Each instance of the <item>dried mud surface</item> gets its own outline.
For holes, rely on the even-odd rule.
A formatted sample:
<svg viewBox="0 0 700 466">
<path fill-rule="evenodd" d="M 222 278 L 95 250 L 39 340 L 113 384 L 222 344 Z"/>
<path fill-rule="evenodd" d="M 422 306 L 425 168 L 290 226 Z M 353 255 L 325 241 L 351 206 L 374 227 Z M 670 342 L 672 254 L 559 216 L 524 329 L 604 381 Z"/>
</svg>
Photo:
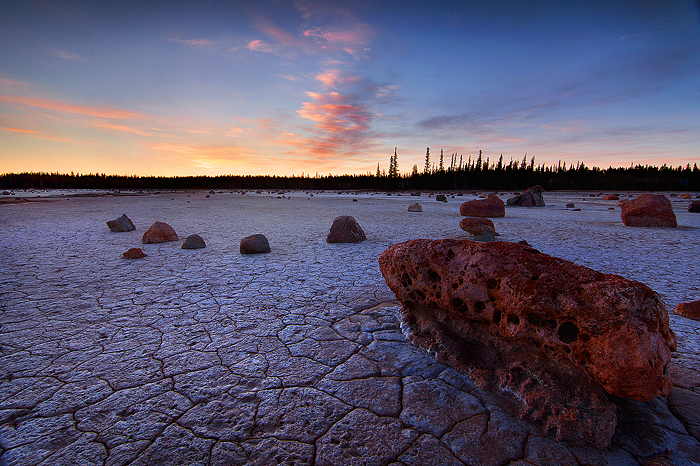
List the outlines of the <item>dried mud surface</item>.
<svg viewBox="0 0 700 466">
<path fill-rule="evenodd" d="M 532 434 L 525 423 L 507 416 L 486 393 L 476 389 L 468 379 L 405 342 L 395 316 L 398 304 L 379 273 L 377 258 L 388 245 L 414 238 L 468 237 L 459 227 L 459 204 L 475 196 L 449 197 L 447 204 L 428 197 L 315 193 L 257 194 L 189 192 L 142 196 L 56 197 L 49 201 L 0 205 L 0 465 L 224 465 L 228 464 L 407 465 L 577 465 L 700 464 L 700 323 L 673 315 L 671 324 L 679 339 L 673 369 L 675 388 L 671 396 L 646 403 L 617 399 L 619 424 L 612 445 L 607 451 L 570 447 Z M 493 220 L 502 241 L 526 241 L 539 250 L 602 271 L 641 281 L 660 293 L 671 311 L 678 303 L 700 299 L 698 245 L 700 215 L 686 212 L 688 202 L 672 198 L 679 225 L 676 229 L 623 227 L 616 203 L 581 193 L 545 193 L 547 208 L 507 208 L 506 217 Z M 155 220 L 169 223 L 181 238 L 198 233 L 207 243 L 206 249 L 182 250 L 179 242 L 141 245 L 141 236 Z M 360 244 L 326 244 L 325 239 L 334 217 L 352 215 L 368 235 Z M 251 256 L 239 254 L 240 239 L 260 232 L 270 241 L 271 253 Z M 104 223 L 125 213 L 137 225 L 134 232 L 112 233 Z M 138 246 L 149 256 L 134 261 L 121 258 L 123 251 Z M 407 207 L 418 200 L 424 212 L 407 212 Z M 571 201 L 581 212 L 564 208 Z"/>
</svg>

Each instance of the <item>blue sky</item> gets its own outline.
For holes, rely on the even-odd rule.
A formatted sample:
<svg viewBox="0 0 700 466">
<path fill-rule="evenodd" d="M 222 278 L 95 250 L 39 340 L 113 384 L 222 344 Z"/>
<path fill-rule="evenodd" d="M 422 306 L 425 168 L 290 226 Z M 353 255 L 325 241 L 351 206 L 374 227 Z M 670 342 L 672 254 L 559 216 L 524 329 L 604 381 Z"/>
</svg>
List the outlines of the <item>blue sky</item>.
<svg viewBox="0 0 700 466">
<path fill-rule="evenodd" d="M 440 150 L 469 157 L 481 151 L 494 162 L 500 156 L 521 160 L 525 152 L 539 163 L 582 162 L 589 166 L 628 166 L 633 163 L 683 165 L 700 161 L 700 7 L 698 1 L 475 2 L 357 1 L 339 2 L 275 1 L 225 2 L 74 2 L 43 0 L 0 2 L 0 172 L 32 171 L 164 175 L 367 173 L 386 168 L 396 146 L 400 173 L 410 172 L 414 163 L 422 168 L 427 146 L 435 159 Z"/>
</svg>

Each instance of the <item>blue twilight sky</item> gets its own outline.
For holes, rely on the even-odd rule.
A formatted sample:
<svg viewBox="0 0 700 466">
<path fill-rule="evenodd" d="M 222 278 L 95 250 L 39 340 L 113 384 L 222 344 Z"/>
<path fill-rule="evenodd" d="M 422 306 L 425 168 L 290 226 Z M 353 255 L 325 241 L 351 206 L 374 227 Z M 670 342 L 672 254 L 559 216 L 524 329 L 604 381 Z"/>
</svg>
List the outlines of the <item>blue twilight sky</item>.
<svg viewBox="0 0 700 466">
<path fill-rule="evenodd" d="M 164 175 L 367 173 L 386 168 L 396 146 L 401 173 L 423 166 L 427 146 L 435 163 L 442 148 L 448 165 L 453 153 L 467 158 L 481 150 L 492 161 L 535 157 L 536 163 L 581 162 L 593 167 L 700 163 L 700 1 L 384 1 L 380 0 L 320 1 L 105 1 L 0 0 L 0 173 L 30 171 Z"/>
</svg>

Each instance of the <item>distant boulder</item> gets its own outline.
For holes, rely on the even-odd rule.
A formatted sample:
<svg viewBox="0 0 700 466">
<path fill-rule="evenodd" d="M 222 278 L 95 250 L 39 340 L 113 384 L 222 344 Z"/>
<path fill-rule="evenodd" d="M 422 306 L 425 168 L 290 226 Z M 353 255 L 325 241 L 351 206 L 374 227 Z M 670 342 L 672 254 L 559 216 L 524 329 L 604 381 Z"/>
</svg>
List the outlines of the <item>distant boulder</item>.
<svg viewBox="0 0 700 466">
<path fill-rule="evenodd" d="M 201 249 L 207 247 L 204 241 L 198 234 L 194 234 L 187 237 L 181 247 L 183 249 Z"/>
<path fill-rule="evenodd" d="M 447 199 L 445 195 L 441 194 L 440 194 L 435 197 L 436 201 L 447 202 Z"/>
<path fill-rule="evenodd" d="M 126 259 L 137 259 L 142 258 L 148 256 L 139 248 L 131 248 L 124 253 L 123 252 L 122 257 Z"/>
<path fill-rule="evenodd" d="M 566 206 L 568 208 L 574 208 L 575 206 L 575 204 L 573 203 L 567 203 Z"/>
<path fill-rule="evenodd" d="M 688 212 L 695 213 L 700 213 L 700 201 L 692 201 L 688 207 Z"/>
<path fill-rule="evenodd" d="M 416 204 L 411 204 L 408 208 L 408 212 L 422 212 L 422 206 L 418 203 L 414 203 Z"/>
<path fill-rule="evenodd" d="M 174 241 L 178 241 L 178 236 L 173 228 L 165 222 L 155 222 L 144 234 L 142 238 L 142 243 L 146 244 L 153 243 L 160 243 Z"/>
<path fill-rule="evenodd" d="M 691 319 L 700 321 L 700 300 L 687 303 L 679 303 L 676 308 L 675 311 L 676 314 Z"/>
<path fill-rule="evenodd" d="M 496 194 L 491 193 L 483 200 L 478 199 L 464 202 L 460 207 L 460 214 L 469 217 L 487 217 L 496 218 L 505 216 L 505 205 Z"/>
<path fill-rule="evenodd" d="M 656 195 L 648 193 L 644 193 L 634 199 L 621 201 L 617 204 L 621 207 L 621 218 L 625 226 L 648 227 L 677 227 L 677 221 L 670 200 L 663 195 Z"/>
<path fill-rule="evenodd" d="M 537 185 L 527 189 L 522 193 L 507 200 L 507 205 L 511 206 L 534 207 L 541 207 L 545 206 L 545 203 L 543 195 L 544 190 L 541 186 Z"/>
<path fill-rule="evenodd" d="M 682 199 L 687 200 L 692 198 L 691 194 L 685 193 L 686 194 L 682 194 L 679 196 L 681 200 Z"/>
<path fill-rule="evenodd" d="M 326 240 L 329 243 L 355 243 L 360 242 L 366 239 L 365 233 L 355 219 L 351 216 L 338 216 L 334 220 Z"/>
<path fill-rule="evenodd" d="M 267 239 L 264 235 L 260 234 L 256 234 L 254 235 L 248 236 L 242 239 L 240 243 L 240 254 L 251 254 L 270 253 L 270 248 L 269 243 Z"/>
<path fill-rule="evenodd" d="M 602 200 L 620 200 L 619 195 L 613 194 L 608 194 L 603 197 Z"/>
<path fill-rule="evenodd" d="M 135 230 L 135 227 L 131 220 L 124 213 L 123 215 L 114 220 L 108 221 L 106 222 L 111 231 L 116 232 L 126 232 Z"/>
<path fill-rule="evenodd" d="M 473 218 L 469 217 L 461 220 L 460 223 L 460 228 L 471 234 L 474 239 L 480 241 L 489 241 L 495 239 L 495 235 L 496 235 L 494 223 L 488 218 Z"/>
</svg>

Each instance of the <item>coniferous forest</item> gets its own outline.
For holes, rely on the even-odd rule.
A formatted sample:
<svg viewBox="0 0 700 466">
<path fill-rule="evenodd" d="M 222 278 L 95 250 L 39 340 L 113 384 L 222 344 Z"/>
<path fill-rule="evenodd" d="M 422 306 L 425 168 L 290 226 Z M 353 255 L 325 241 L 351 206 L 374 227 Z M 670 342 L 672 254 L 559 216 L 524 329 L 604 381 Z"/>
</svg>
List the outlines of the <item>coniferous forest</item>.
<svg viewBox="0 0 700 466">
<path fill-rule="evenodd" d="M 700 170 L 696 164 L 676 167 L 640 165 L 623 168 L 590 168 L 581 163 L 576 164 L 536 165 L 534 158 L 504 163 L 502 156 L 496 163 L 482 159 L 481 150 L 477 158 L 464 161 L 462 156 L 452 155 L 448 166 L 441 152 L 438 164 L 431 163 L 429 149 L 424 166 L 420 171 L 415 164 L 410 173 L 400 172 L 397 153 L 390 157 L 388 173 L 377 168 L 376 172 L 359 175 L 297 176 L 236 175 L 167 177 L 94 174 L 65 174 L 40 172 L 24 173 L 11 173 L 0 175 L 0 189 L 54 189 L 155 190 L 228 189 L 368 190 L 520 190 L 536 184 L 547 190 L 623 190 L 646 191 L 700 191 Z"/>
</svg>

